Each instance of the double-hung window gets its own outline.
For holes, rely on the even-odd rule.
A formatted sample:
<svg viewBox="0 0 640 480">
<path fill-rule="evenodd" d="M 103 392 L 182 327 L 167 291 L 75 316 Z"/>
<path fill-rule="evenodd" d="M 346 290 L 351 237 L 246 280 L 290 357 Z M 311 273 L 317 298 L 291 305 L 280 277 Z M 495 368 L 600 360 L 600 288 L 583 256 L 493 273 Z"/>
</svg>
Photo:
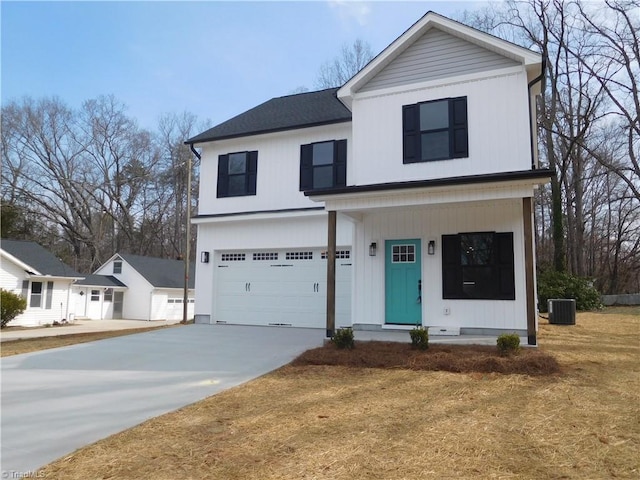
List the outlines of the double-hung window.
<svg viewBox="0 0 640 480">
<path fill-rule="evenodd" d="M 42 307 L 43 283 L 41 282 L 31 282 L 30 308 L 38 308 Z"/>
<path fill-rule="evenodd" d="M 480 299 L 515 300 L 513 233 L 477 232 L 442 236 L 443 254 L 442 260 L 443 274 L 443 299 Z"/>
<path fill-rule="evenodd" d="M 403 106 L 403 163 L 414 163 L 448 159 L 468 157 L 467 97 L 459 97 L 425 102 Z"/>
<path fill-rule="evenodd" d="M 346 186 L 346 178 L 347 144 L 346 140 L 334 140 L 301 145 L 300 164 L 300 191 L 305 191 L 330 188 L 335 187 Z"/>
<path fill-rule="evenodd" d="M 217 198 L 228 197 L 256 195 L 257 165 L 258 151 L 247 151 L 227 154 L 219 156 L 218 163 Z"/>
</svg>

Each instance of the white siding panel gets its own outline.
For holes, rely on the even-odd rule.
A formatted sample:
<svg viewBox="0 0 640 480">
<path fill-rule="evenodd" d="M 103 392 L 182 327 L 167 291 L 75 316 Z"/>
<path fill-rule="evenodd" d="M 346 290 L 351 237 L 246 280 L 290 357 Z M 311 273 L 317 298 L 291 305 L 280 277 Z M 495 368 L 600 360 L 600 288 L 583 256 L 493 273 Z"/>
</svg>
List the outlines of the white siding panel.
<svg viewBox="0 0 640 480">
<path fill-rule="evenodd" d="M 363 92 L 438 79 L 514 66 L 519 65 L 515 61 L 483 48 L 437 29 L 432 28 L 396 58 L 359 91 Z"/>
<path fill-rule="evenodd" d="M 529 169 L 531 164 L 528 101 L 526 74 L 522 72 L 488 77 L 452 84 L 433 84 L 409 91 L 371 96 L 356 96 L 353 105 L 353 150 L 351 175 L 348 180 L 350 185 L 359 185 L 452 177 L 513 171 Z M 463 96 L 467 96 L 469 152 L 469 157 L 456 159 L 407 164 L 403 164 L 402 106 L 421 102 Z"/>
<path fill-rule="evenodd" d="M 351 174 L 352 151 L 351 144 L 351 123 L 343 123 L 263 135 L 259 135 L 208 143 L 203 148 L 200 176 L 199 215 L 216 214 L 314 207 L 320 206 L 306 197 L 299 189 L 300 145 L 331 140 L 347 139 L 347 182 Z M 216 198 L 217 180 L 218 156 L 239 151 L 258 151 L 256 195 L 222 198 Z"/>
</svg>

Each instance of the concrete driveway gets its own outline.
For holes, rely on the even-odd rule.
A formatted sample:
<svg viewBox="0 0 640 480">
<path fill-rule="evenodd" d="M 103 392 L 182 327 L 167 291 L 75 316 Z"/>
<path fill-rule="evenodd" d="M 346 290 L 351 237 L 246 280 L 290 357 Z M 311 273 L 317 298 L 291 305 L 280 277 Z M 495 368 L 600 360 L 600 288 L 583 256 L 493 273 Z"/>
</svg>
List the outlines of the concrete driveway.
<svg viewBox="0 0 640 480">
<path fill-rule="evenodd" d="M 2 478 L 21 478 L 56 459 L 88 444 L 138 424 L 148 419 L 179 408 L 264 374 L 287 363 L 304 350 L 322 345 L 325 330 L 221 325 L 189 325 L 183 327 L 166 329 L 3 358 L 2 362 L 1 459 Z"/>
</svg>

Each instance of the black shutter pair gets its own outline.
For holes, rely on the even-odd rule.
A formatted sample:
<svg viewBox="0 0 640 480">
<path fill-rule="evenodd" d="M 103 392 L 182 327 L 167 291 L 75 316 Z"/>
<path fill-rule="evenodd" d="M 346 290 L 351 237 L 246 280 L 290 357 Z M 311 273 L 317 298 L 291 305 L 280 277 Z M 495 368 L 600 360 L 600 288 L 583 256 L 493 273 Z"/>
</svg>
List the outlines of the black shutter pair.
<svg viewBox="0 0 640 480">
<path fill-rule="evenodd" d="M 493 246 L 494 258 L 492 268 L 492 282 L 491 295 L 483 298 L 490 299 L 515 300 L 514 255 L 513 232 L 495 233 L 493 239 Z M 443 299 L 461 299 L 468 298 L 463 291 L 463 283 L 460 235 L 442 235 L 442 267 L 443 289 Z"/>
<path fill-rule="evenodd" d="M 461 158 L 468 157 L 468 137 L 467 114 L 467 97 L 461 97 L 448 100 L 449 113 L 449 158 Z M 420 104 L 403 105 L 403 164 L 422 162 L 420 119 Z"/>
<path fill-rule="evenodd" d="M 245 190 L 243 195 L 256 195 L 257 173 L 257 167 L 258 151 L 251 151 L 247 153 L 247 160 L 245 174 Z M 217 198 L 229 197 L 228 187 L 229 183 L 229 176 L 228 172 L 229 164 L 229 154 L 219 155 L 218 162 Z"/>
<path fill-rule="evenodd" d="M 333 187 L 339 187 L 346 186 L 347 144 L 347 139 L 339 140 L 333 142 Z M 313 144 L 301 145 L 300 152 L 300 191 L 306 191 L 313 190 Z"/>
</svg>

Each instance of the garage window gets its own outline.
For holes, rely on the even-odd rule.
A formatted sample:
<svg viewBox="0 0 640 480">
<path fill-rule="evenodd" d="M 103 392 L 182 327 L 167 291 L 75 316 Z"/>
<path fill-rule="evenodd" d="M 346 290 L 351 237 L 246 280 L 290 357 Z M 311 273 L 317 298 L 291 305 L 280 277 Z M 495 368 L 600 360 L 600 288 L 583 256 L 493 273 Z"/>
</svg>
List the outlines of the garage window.
<svg viewBox="0 0 640 480">
<path fill-rule="evenodd" d="M 286 260 L 312 260 L 313 258 L 313 252 L 307 251 L 305 252 L 286 252 Z"/>
<path fill-rule="evenodd" d="M 263 261 L 278 260 L 278 253 L 276 252 L 262 252 L 258 253 L 253 253 L 253 260 L 256 261 Z"/>
<path fill-rule="evenodd" d="M 246 253 L 225 253 L 221 254 L 221 261 L 225 262 L 238 261 L 245 261 L 246 257 Z"/>
<path fill-rule="evenodd" d="M 336 253 L 336 259 L 349 259 L 350 257 L 350 251 L 348 250 L 337 250 Z M 327 259 L 328 257 L 328 252 L 326 251 L 322 251 L 321 254 L 321 258 L 323 259 Z"/>
</svg>

